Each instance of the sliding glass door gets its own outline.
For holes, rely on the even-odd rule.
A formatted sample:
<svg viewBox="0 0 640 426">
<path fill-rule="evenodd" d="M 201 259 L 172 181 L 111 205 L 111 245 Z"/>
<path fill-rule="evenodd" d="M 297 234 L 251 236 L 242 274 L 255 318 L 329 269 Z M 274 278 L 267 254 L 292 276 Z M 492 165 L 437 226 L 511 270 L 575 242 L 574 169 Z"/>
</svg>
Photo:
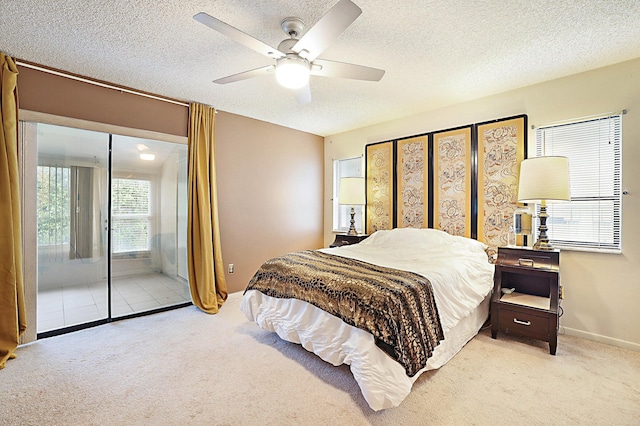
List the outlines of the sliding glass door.
<svg viewBox="0 0 640 426">
<path fill-rule="evenodd" d="M 116 135 L 44 124 L 33 124 L 37 129 L 38 163 L 37 169 L 38 289 L 38 333 L 46 333 L 61 329 L 79 328 L 88 323 L 101 322 L 188 303 L 190 298 L 186 274 L 186 223 L 184 213 L 186 209 L 186 145 Z"/>
</svg>

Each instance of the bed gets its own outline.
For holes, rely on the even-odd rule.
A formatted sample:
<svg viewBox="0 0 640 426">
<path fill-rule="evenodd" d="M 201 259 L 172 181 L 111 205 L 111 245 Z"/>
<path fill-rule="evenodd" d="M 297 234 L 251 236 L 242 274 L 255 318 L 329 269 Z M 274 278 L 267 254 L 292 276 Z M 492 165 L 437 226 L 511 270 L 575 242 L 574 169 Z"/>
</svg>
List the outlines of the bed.
<svg viewBox="0 0 640 426">
<path fill-rule="evenodd" d="M 377 325 L 369 331 L 354 325 L 354 320 L 341 318 L 320 308 L 321 303 L 310 302 L 294 297 L 282 297 L 251 285 L 269 262 L 265 262 L 245 291 L 241 304 L 241 310 L 250 321 L 255 321 L 261 328 L 277 333 L 280 338 L 299 344 L 333 365 L 348 364 L 369 406 L 376 411 L 398 406 L 408 395 L 415 380 L 425 371 L 439 368 L 452 358 L 466 343 L 476 335 L 488 316 L 490 293 L 493 286 L 494 267 L 488 260 L 485 244 L 475 240 L 451 235 L 439 230 L 400 228 L 398 229 L 377 231 L 359 244 L 318 250 L 316 256 L 348 262 L 363 262 L 382 269 L 391 267 L 398 277 L 403 275 L 400 271 L 415 275 L 416 279 L 425 278 L 430 285 L 437 318 L 432 318 L 426 334 L 434 334 L 435 344 L 423 350 L 421 354 L 427 353 L 426 361 L 418 364 L 405 362 L 394 350 L 381 343 Z M 276 283 L 274 287 L 290 287 Z"/>
</svg>

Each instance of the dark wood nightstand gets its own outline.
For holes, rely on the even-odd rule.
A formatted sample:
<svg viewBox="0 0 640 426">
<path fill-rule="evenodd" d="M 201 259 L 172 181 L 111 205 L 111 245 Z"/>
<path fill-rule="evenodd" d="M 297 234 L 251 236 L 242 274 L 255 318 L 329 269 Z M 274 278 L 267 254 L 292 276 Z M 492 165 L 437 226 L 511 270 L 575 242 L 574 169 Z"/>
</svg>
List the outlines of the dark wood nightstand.
<svg viewBox="0 0 640 426">
<path fill-rule="evenodd" d="M 360 242 L 369 236 L 365 234 L 353 235 L 341 234 L 337 234 L 334 241 L 330 246 L 331 248 L 336 247 L 340 247 L 340 246 L 356 244 Z"/>
<path fill-rule="evenodd" d="M 538 339 L 548 342 L 551 354 L 555 356 L 557 347 L 557 332 L 559 324 L 558 306 L 559 302 L 559 259 L 561 253 L 557 250 L 549 251 L 535 250 L 528 248 L 499 247 L 494 276 L 494 289 L 491 301 L 491 337 L 496 338 L 499 331 Z"/>
</svg>

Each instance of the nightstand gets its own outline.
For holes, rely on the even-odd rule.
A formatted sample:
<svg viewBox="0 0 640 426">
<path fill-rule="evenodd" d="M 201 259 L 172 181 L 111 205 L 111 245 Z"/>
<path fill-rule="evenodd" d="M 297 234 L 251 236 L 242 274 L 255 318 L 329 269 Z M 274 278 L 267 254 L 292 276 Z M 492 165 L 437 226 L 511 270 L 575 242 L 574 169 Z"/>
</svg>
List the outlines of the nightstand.
<svg viewBox="0 0 640 426">
<path fill-rule="evenodd" d="M 340 246 L 356 244 L 360 242 L 369 236 L 365 234 L 353 235 L 341 234 L 337 234 L 334 241 L 330 246 L 331 248 L 336 247 L 340 247 Z"/>
<path fill-rule="evenodd" d="M 491 330 L 492 338 L 496 338 L 499 331 L 511 334 L 524 336 L 542 340 L 548 342 L 551 355 L 555 355 L 557 346 L 557 332 L 559 324 L 558 306 L 559 302 L 559 259 L 561 253 L 557 250 L 549 251 L 535 250 L 528 248 L 499 247 L 494 276 L 494 288 L 491 301 Z"/>
</svg>

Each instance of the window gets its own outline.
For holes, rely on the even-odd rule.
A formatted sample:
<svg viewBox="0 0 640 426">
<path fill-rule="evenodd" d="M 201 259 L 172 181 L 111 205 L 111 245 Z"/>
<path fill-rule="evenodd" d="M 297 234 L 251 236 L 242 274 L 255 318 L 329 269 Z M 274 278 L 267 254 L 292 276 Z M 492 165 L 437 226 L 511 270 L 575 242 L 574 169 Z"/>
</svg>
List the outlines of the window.
<svg viewBox="0 0 640 426">
<path fill-rule="evenodd" d="M 348 231 L 350 224 L 350 214 L 351 206 L 344 205 L 340 205 L 338 201 L 340 189 L 340 182 L 341 178 L 350 177 L 363 177 L 362 166 L 362 157 L 355 157 L 346 159 L 338 160 L 333 160 L 333 228 L 334 232 Z M 355 224 L 358 233 L 363 233 L 363 224 L 364 206 L 354 206 L 355 214 Z"/>
<path fill-rule="evenodd" d="M 47 246 L 65 248 L 69 246 L 70 234 L 69 224 L 70 218 L 70 167 L 48 166 L 37 166 L 37 198 L 38 202 L 37 213 L 37 246 Z"/>
<path fill-rule="evenodd" d="M 150 180 L 115 178 L 112 181 L 112 246 L 113 253 L 148 251 L 149 247 L 151 231 L 151 211 L 150 207 L 151 201 L 151 184 Z"/>
<path fill-rule="evenodd" d="M 571 190 L 571 202 L 548 205 L 548 232 L 551 242 L 558 247 L 565 248 L 621 252 L 621 174 L 622 114 L 616 114 L 565 124 L 545 126 L 536 129 L 536 156 L 550 155 L 565 156 L 569 159 Z"/>
</svg>

